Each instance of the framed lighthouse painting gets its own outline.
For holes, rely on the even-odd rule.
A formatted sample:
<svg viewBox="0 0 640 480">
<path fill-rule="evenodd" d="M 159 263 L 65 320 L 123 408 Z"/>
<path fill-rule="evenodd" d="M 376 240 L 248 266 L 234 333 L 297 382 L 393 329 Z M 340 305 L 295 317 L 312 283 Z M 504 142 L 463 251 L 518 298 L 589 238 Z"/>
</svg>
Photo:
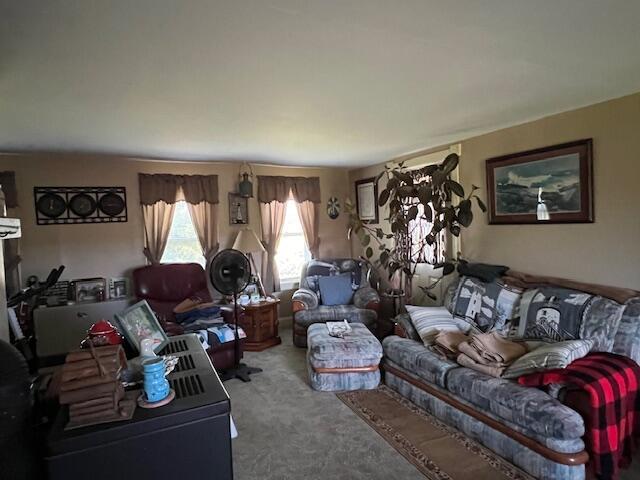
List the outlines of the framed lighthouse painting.
<svg viewBox="0 0 640 480">
<path fill-rule="evenodd" d="M 593 174 L 592 139 L 587 139 L 491 158 L 486 161 L 486 173 L 489 209 L 489 224 L 577 223 L 590 223 L 594 221 L 593 198 Z"/>
</svg>

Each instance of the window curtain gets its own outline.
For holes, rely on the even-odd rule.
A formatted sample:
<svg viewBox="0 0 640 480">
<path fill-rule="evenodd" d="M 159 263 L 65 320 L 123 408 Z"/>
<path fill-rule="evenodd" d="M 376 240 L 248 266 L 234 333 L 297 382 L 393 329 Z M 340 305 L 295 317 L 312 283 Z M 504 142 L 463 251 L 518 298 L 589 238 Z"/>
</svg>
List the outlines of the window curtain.
<svg viewBox="0 0 640 480">
<path fill-rule="evenodd" d="M 320 242 L 318 233 L 319 227 L 319 209 L 318 204 L 310 201 L 305 201 L 303 202 L 297 203 L 297 208 L 300 218 L 307 246 L 313 259 L 319 258 L 319 246 Z"/>
<path fill-rule="evenodd" d="M 203 255 L 207 262 L 216 254 L 219 248 L 218 235 L 218 205 L 207 201 L 203 201 L 196 204 L 188 203 L 188 209 L 202 249 Z"/>
<path fill-rule="evenodd" d="M 285 204 L 292 195 L 296 203 L 307 245 L 313 257 L 317 258 L 319 254 L 319 238 L 318 234 L 319 212 L 318 205 L 321 200 L 319 177 L 258 176 L 258 199 L 260 206 L 262 229 L 262 237 L 266 252 L 267 258 L 263 265 L 262 279 L 267 291 L 271 285 L 273 291 L 278 291 L 280 287 L 279 276 L 275 262 L 275 256 L 282 231 L 285 214 Z"/>
<path fill-rule="evenodd" d="M 7 296 L 11 296 L 19 291 L 21 287 L 21 273 L 20 269 L 21 257 L 21 247 L 20 238 L 4 240 L 3 250 L 6 290 Z M 2 171 L 0 174 L 0 185 L 5 196 L 5 201 L 7 209 L 7 215 L 10 217 L 19 217 L 17 195 L 17 191 L 14 171 Z"/>
<path fill-rule="evenodd" d="M 266 291 L 269 293 L 280 290 L 280 283 L 279 274 L 275 260 L 275 257 L 281 236 L 285 217 L 286 203 L 274 200 L 268 203 L 260 203 L 262 239 L 265 248 L 266 262 L 262 261 L 262 280 Z"/>
<path fill-rule="evenodd" d="M 218 180 L 217 175 L 181 175 L 159 174 L 139 174 L 140 198 L 142 209 L 145 245 L 144 253 L 151 264 L 159 264 L 165 249 L 174 214 L 176 202 L 183 200 L 188 203 L 189 211 L 204 255 L 207 260 L 218 248 L 217 204 L 219 203 L 218 196 Z"/>
</svg>

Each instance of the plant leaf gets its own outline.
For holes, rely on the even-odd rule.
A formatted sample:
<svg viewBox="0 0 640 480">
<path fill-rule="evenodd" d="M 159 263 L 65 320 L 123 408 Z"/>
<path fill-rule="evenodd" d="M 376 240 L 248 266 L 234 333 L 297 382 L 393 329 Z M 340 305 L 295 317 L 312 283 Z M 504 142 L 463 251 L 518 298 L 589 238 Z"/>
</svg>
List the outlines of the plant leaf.
<svg viewBox="0 0 640 480">
<path fill-rule="evenodd" d="M 455 266 L 453 263 L 449 262 L 445 262 L 443 266 L 443 273 L 442 271 L 443 276 L 449 275 L 455 271 Z"/>
<path fill-rule="evenodd" d="M 379 196 L 378 201 L 378 205 L 381 207 L 386 204 L 389 198 L 390 192 L 387 188 L 383 189 Z"/>
<path fill-rule="evenodd" d="M 462 197 L 462 199 L 465 195 L 464 188 L 457 182 L 453 180 L 449 179 L 448 181 L 447 179 L 447 184 L 450 188 L 453 193 L 455 193 L 458 197 Z"/>
<path fill-rule="evenodd" d="M 365 254 L 367 258 L 371 258 L 373 255 L 373 249 L 371 247 L 367 247 Z"/>
<path fill-rule="evenodd" d="M 364 235 L 361 241 L 363 246 L 366 246 L 370 244 L 371 239 L 370 235 Z"/>
<path fill-rule="evenodd" d="M 415 205 L 414 205 L 410 207 L 407 214 L 407 220 L 409 221 L 413 221 L 417 217 L 418 211 L 418 207 Z"/>
<path fill-rule="evenodd" d="M 457 216 L 458 221 L 461 225 L 465 227 L 465 228 L 470 226 L 473 220 L 473 214 L 470 210 L 466 210 L 460 209 Z"/>
<path fill-rule="evenodd" d="M 484 212 L 488 211 L 487 210 L 487 208 L 483 201 L 477 196 L 474 196 L 478 205 L 479 208 Z"/>
<path fill-rule="evenodd" d="M 445 175 L 449 175 L 458 165 L 459 161 L 459 156 L 455 153 L 451 153 L 446 157 L 442 163 L 443 170 Z"/>
</svg>

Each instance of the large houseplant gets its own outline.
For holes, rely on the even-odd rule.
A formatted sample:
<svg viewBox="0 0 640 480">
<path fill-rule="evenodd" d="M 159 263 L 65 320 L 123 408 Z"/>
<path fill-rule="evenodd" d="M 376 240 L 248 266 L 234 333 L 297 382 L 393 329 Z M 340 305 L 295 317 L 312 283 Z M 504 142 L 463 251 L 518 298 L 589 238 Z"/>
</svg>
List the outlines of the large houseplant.
<svg viewBox="0 0 640 480">
<path fill-rule="evenodd" d="M 463 186 L 451 178 L 451 174 L 458 166 L 459 156 L 452 152 L 439 164 L 433 164 L 417 170 L 410 170 L 402 163 L 392 167 L 386 166 L 376 179 L 376 183 L 386 175 L 387 185 L 379 194 L 377 201 L 380 207 L 388 205 L 389 213 L 385 219 L 388 223 L 390 231 L 362 222 L 352 202 L 347 200 L 345 207 L 349 217 L 349 236 L 355 234 L 364 248 L 366 258 L 371 261 L 377 249 L 380 255 L 373 263 L 387 271 L 389 279 L 400 276 L 400 284 L 404 284 L 401 277 L 412 278 L 415 274 L 417 263 L 411 254 L 435 243 L 440 232 L 447 230 L 456 237 L 460 235 L 461 229 L 470 226 L 473 220 L 473 201 L 485 213 L 486 206 L 476 193 L 479 187 L 473 186 L 467 195 Z M 433 266 L 442 270 L 442 278 L 455 270 L 457 259 L 451 255 Z M 425 235 L 416 240 L 410 229 L 415 227 L 417 217 L 426 219 L 431 227 Z M 429 297 L 435 299 L 435 295 L 431 291 L 440 280 L 432 284 L 419 286 Z"/>
</svg>

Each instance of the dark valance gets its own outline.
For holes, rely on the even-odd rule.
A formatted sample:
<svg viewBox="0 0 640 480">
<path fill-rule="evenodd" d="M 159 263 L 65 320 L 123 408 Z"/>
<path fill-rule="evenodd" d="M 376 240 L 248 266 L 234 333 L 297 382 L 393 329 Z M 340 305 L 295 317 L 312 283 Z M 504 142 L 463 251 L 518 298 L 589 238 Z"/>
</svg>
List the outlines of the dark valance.
<svg viewBox="0 0 640 480">
<path fill-rule="evenodd" d="M 213 204 L 219 203 L 218 186 L 218 175 L 183 175 L 161 174 L 145 174 L 139 173 L 140 199 L 141 205 L 152 205 L 159 201 L 171 204 L 177 201 L 184 200 L 189 203 L 195 205 L 204 201 Z"/>
<path fill-rule="evenodd" d="M 294 199 L 298 202 L 310 201 L 314 203 L 320 203 L 321 201 L 319 177 L 296 177 L 274 176 L 258 176 L 258 201 L 262 203 L 269 203 L 275 200 L 283 203 L 287 201 L 292 193 Z"/>
<path fill-rule="evenodd" d="M 17 197 L 17 192 L 15 178 L 15 172 L 11 171 L 2 171 L 0 174 L 0 185 L 2 188 L 5 198 L 6 208 L 15 208 L 18 206 Z"/>
</svg>

